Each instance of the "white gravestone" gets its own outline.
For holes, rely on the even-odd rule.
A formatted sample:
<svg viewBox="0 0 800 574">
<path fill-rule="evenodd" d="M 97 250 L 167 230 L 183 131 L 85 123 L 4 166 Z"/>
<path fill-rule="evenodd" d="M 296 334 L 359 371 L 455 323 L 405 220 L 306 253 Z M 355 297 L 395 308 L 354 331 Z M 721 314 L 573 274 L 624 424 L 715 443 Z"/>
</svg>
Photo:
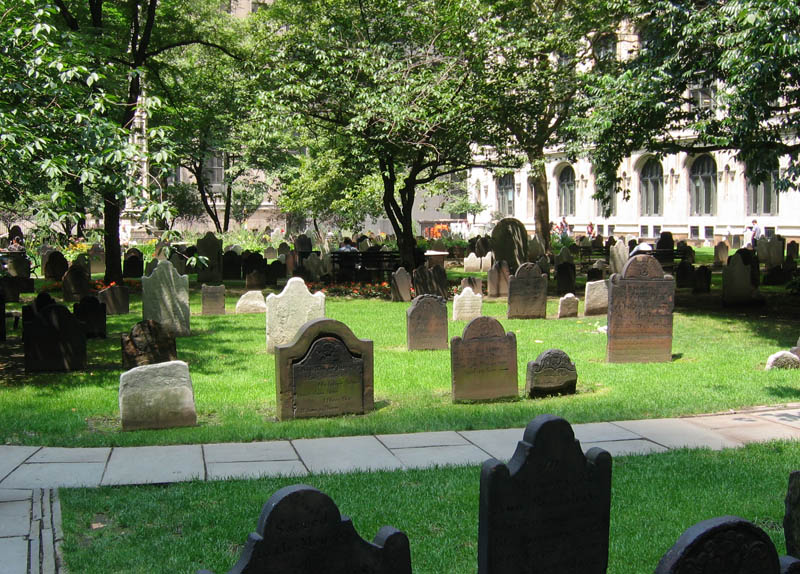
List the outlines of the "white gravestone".
<svg viewBox="0 0 800 574">
<path fill-rule="evenodd" d="M 323 268 L 323 263 L 318 253 L 312 253 L 303 261 L 303 266 L 307 272 L 311 281 L 318 282 L 324 273 Z"/>
<path fill-rule="evenodd" d="M 490 270 L 493 265 L 494 259 L 493 252 L 489 252 L 485 256 L 481 258 L 481 271 L 486 272 Z"/>
<path fill-rule="evenodd" d="M 156 429 L 196 425 L 196 412 L 191 378 L 187 364 L 182 361 L 170 361 L 156 364 L 139 366 L 121 374 L 119 390 L 119 408 L 123 430 Z"/>
<path fill-rule="evenodd" d="M 477 257 L 476 253 L 470 253 L 464 260 L 463 266 L 465 272 L 479 272 L 481 269 L 481 258 Z"/>
<path fill-rule="evenodd" d="M 723 298 L 723 304 L 731 305 L 742 304 L 746 304 L 758 297 L 758 289 L 752 285 L 750 266 L 745 265 L 740 255 L 735 254 L 729 257 L 727 266 L 723 268 L 722 276 Z"/>
<path fill-rule="evenodd" d="M 578 313 L 578 299 L 573 293 L 569 293 L 559 299 L 558 318 L 564 318 L 577 317 Z"/>
<path fill-rule="evenodd" d="M 585 288 L 584 311 L 584 316 L 595 315 L 602 315 L 607 313 L 608 307 L 608 280 L 599 280 L 597 281 L 587 282 Z"/>
<path fill-rule="evenodd" d="M 241 296 L 236 305 L 235 312 L 237 314 L 260 313 L 265 313 L 267 308 L 265 298 L 261 291 L 254 290 L 247 292 Z"/>
<path fill-rule="evenodd" d="M 453 321 L 470 321 L 482 315 L 482 295 L 474 293 L 470 287 L 465 287 L 462 292 L 454 296 L 453 305 Z"/>
<path fill-rule="evenodd" d="M 143 320 L 151 319 L 158 322 L 170 333 L 174 336 L 190 335 L 190 318 L 188 276 L 179 274 L 168 260 L 158 260 L 158 264 L 150 276 L 142 277 L 142 316 Z"/>
<path fill-rule="evenodd" d="M 325 314 L 325 295 L 321 291 L 312 295 L 301 278 L 293 277 L 287 283 L 280 295 L 271 294 L 267 297 L 266 304 L 267 308 L 266 321 L 267 351 L 273 353 L 276 345 L 290 344 L 301 326 L 312 319 L 323 318 Z"/>
<path fill-rule="evenodd" d="M 629 257 L 629 252 L 628 245 L 620 240 L 610 248 L 610 274 L 621 273 L 623 268 Z"/>
</svg>

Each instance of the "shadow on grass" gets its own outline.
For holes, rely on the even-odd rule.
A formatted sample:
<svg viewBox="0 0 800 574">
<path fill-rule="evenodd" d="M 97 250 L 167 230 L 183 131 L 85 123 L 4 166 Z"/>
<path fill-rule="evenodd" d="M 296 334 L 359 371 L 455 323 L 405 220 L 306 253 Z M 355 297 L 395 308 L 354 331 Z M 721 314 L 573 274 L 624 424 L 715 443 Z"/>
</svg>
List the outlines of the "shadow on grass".
<svg viewBox="0 0 800 574">
<path fill-rule="evenodd" d="M 777 386 L 768 386 L 764 389 L 771 395 L 781 399 L 789 399 L 800 400 L 800 386 L 779 385 Z M 800 420 L 800 416 L 796 417 L 792 416 L 791 421 Z"/>
</svg>

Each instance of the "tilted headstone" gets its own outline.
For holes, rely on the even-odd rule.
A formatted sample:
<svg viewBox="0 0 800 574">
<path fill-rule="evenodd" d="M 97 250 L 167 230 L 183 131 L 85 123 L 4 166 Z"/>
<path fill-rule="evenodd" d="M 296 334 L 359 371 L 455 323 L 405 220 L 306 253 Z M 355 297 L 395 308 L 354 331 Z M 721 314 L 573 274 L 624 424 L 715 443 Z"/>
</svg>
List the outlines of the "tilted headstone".
<svg viewBox="0 0 800 574">
<path fill-rule="evenodd" d="M 712 273 L 710 268 L 704 265 L 702 265 L 694 270 L 693 279 L 693 293 L 709 293 L 711 288 Z"/>
<path fill-rule="evenodd" d="M 120 374 L 119 395 L 119 408 L 122 427 L 124 431 L 147 429 L 162 429 L 197 425 L 197 420 L 192 383 L 188 366 L 184 361 L 175 361 L 139 366 Z"/>
<path fill-rule="evenodd" d="M 127 370 L 139 366 L 177 360 L 176 344 L 175 337 L 163 328 L 158 322 L 151 320 L 143 320 L 132 327 L 129 333 L 121 333 L 122 367 Z"/>
<path fill-rule="evenodd" d="M 280 295 L 269 294 L 266 300 L 267 309 L 266 318 L 266 339 L 267 351 L 272 353 L 277 345 L 284 345 L 290 343 L 296 336 L 301 326 L 314 319 L 324 318 L 325 314 L 325 295 L 321 292 L 311 294 L 301 278 L 290 278 Z"/>
<path fill-rule="evenodd" d="M 88 258 L 89 256 L 90 269 L 92 273 L 105 273 L 106 269 L 106 259 L 104 250 L 98 243 L 94 243 L 87 252 Z"/>
<path fill-rule="evenodd" d="M 663 273 L 663 269 L 655 258 L 649 255 L 636 255 L 626 263 L 621 274 L 615 274 L 610 278 L 609 289 L 607 362 L 671 362 L 674 297 L 675 285 L 672 277 Z"/>
<path fill-rule="evenodd" d="M 159 322 L 164 329 L 177 336 L 185 336 L 190 334 L 190 316 L 188 276 L 178 274 L 170 262 L 166 260 L 159 260 L 157 267 L 150 276 L 142 278 L 142 319 L 150 319 Z"/>
<path fill-rule="evenodd" d="M 800 471 L 791 471 L 789 478 L 785 502 L 785 511 L 783 523 L 786 550 L 787 554 L 796 558 L 800 558 Z"/>
<path fill-rule="evenodd" d="M 123 277 L 128 278 L 141 278 L 144 272 L 142 252 L 135 248 L 130 248 L 125 253 L 123 264 Z"/>
<path fill-rule="evenodd" d="M 303 261 L 303 266 L 308 274 L 310 280 L 318 283 L 324 274 L 322 261 L 318 253 L 312 253 Z"/>
<path fill-rule="evenodd" d="M 517 351 L 516 338 L 513 332 L 505 332 L 501 323 L 496 318 L 483 316 L 472 320 L 466 326 L 461 337 L 456 336 L 451 339 L 451 366 L 452 398 L 454 402 L 474 400 L 488 400 L 518 396 L 517 372 Z"/>
<path fill-rule="evenodd" d="M 540 354 L 535 361 L 528 362 L 526 377 L 526 395 L 533 398 L 557 394 L 572 394 L 576 393 L 577 371 L 575 366 L 564 351 L 557 349 L 550 349 Z"/>
<path fill-rule="evenodd" d="M 235 314 L 262 313 L 266 313 L 267 307 L 265 298 L 261 291 L 256 290 L 244 293 L 237 302 L 235 310 Z"/>
<path fill-rule="evenodd" d="M 557 264 L 556 271 L 557 293 L 561 295 L 575 291 L 576 271 L 576 267 L 574 263 L 567 261 Z"/>
<path fill-rule="evenodd" d="M 226 289 L 225 285 L 216 286 L 203 284 L 201 288 L 201 311 L 202 315 L 222 315 L 226 314 L 225 309 L 225 297 Z"/>
<path fill-rule="evenodd" d="M 727 243 L 723 241 L 719 241 L 715 246 L 714 251 L 714 263 L 713 261 L 715 267 L 721 267 L 727 265 L 729 254 L 729 248 Z"/>
<path fill-rule="evenodd" d="M 680 261 L 680 262 L 675 269 L 675 280 L 677 288 L 686 288 L 694 286 L 694 275 L 695 271 L 694 266 L 685 259 Z"/>
<path fill-rule="evenodd" d="M 416 350 L 425 350 L 448 349 L 448 341 L 447 303 L 445 299 L 439 296 L 430 294 L 423 294 L 414 298 L 411 305 L 406 309 L 407 337 L 407 347 L 409 351 Z"/>
<path fill-rule="evenodd" d="M 96 296 L 88 295 L 82 298 L 80 302 L 73 304 L 73 314 L 82 327 L 87 338 L 105 338 L 107 333 L 106 320 L 106 316 L 107 312 L 105 304 L 100 301 Z"/>
<path fill-rule="evenodd" d="M 43 307 L 37 305 L 35 310 L 23 311 L 23 325 L 24 359 L 26 372 L 51 371 L 69 371 L 85 369 L 87 363 L 86 340 L 82 327 L 72 313 L 64 305 L 50 304 Z"/>
<path fill-rule="evenodd" d="M 477 272 L 481 271 L 481 259 L 474 254 L 475 253 L 471 253 L 464 259 L 463 263 L 464 271 L 467 272 Z"/>
<path fill-rule="evenodd" d="M 536 264 L 524 263 L 517 270 L 514 276 L 509 279 L 507 317 L 512 319 L 546 318 L 547 290 L 547 278 Z"/>
<path fill-rule="evenodd" d="M 729 258 L 727 266 L 722 270 L 722 300 L 724 305 L 745 305 L 753 303 L 758 297 L 758 289 L 752 285 L 751 270 L 751 265 L 746 265 L 739 250 Z"/>
<path fill-rule="evenodd" d="M 476 277 L 465 277 L 461 279 L 460 286 L 462 290 L 467 287 L 472 289 L 473 293 L 482 295 L 483 291 L 483 282 L 482 278 Z"/>
<path fill-rule="evenodd" d="M 391 278 L 391 300 L 395 302 L 408 302 L 412 300 L 411 291 L 411 275 L 402 266 L 392 273 Z"/>
<path fill-rule="evenodd" d="M 793 353 L 789 351 L 778 351 L 768 357 L 765 367 L 765 370 L 779 369 L 796 369 L 800 368 L 800 359 Z"/>
<path fill-rule="evenodd" d="M 218 239 L 213 233 L 209 231 L 200 239 L 196 241 L 197 255 L 208 258 L 205 267 L 198 267 L 197 272 L 197 279 L 199 283 L 214 284 L 219 284 L 223 281 L 222 250 L 223 239 Z"/>
<path fill-rule="evenodd" d="M 475 293 L 471 287 L 467 286 L 462 288 L 461 293 L 455 295 L 453 303 L 453 321 L 470 321 L 482 315 L 482 293 Z"/>
<path fill-rule="evenodd" d="M 46 279 L 61 281 L 69 266 L 67 261 L 63 254 L 58 251 L 53 251 L 48 254 L 46 262 L 44 265 L 44 273 Z"/>
<path fill-rule="evenodd" d="M 331 319 L 322 318 L 309 321 L 301 326 L 296 335 L 290 343 L 275 346 L 277 416 L 279 420 L 298 418 L 335 416 L 346 414 L 364 414 L 374 409 L 374 369 L 372 341 L 358 339 L 345 324 Z"/>
<path fill-rule="evenodd" d="M 277 253 L 276 249 L 274 247 L 270 246 L 271 247 L 266 248 L 263 255 L 265 260 L 272 260 L 276 259 L 278 254 Z"/>
<path fill-rule="evenodd" d="M 242 278 L 242 266 L 241 257 L 235 250 L 225 251 L 222 257 L 223 275 L 223 279 L 228 280 L 238 280 Z"/>
<path fill-rule="evenodd" d="M 492 231 L 492 237 L 491 244 L 496 260 L 501 261 L 506 261 L 509 267 L 510 272 L 514 273 L 521 264 L 528 261 L 528 238 L 527 231 L 523 223 L 514 218 L 509 217 L 500 220 L 495 226 Z"/>
<path fill-rule="evenodd" d="M 422 265 L 413 270 L 413 279 L 415 295 L 428 294 L 438 295 L 446 299 L 448 298 L 448 285 L 446 273 L 442 267 L 436 264 L 432 269 Z"/>
<path fill-rule="evenodd" d="M 282 574 L 412 574 L 409 540 L 404 533 L 386 525 L 379 530 L 371 544 L 358 535 L 350 518 L 342 515 L 333 500 L 321 491 L 307 485 L 291 485 L 278 490 L 262 508 L 257 530 L 249 535 L 240 557 L 229 574 L 263 573 Z M 197 574 L 214 574 L 207 571 L 201 571 Z"/>
<path fill-rule="evenodd" d="M 62 296 L 65 302 L 70 302 L 79 301 L 84 297 L 89 294 L 91 290 L 90 285 L 91 278 L 86 268 L 79 264 L 73 264 L 67 270 L 62 279 Z"/>
<path fill-rule="evenodd" d="M 559 299 L 558 318 L 569 318 L 578 316 L 578 312 L 579 300 L 573 293 L 569 293 Z"/>
<path fill-rule="evenodd" d="M 800 249 L 800 245 L 796 241 L 792 240 L 786 246 L 786 257 L 794 260 L 798 260 L 798 254 Z"/>
<path fill-rule="evenodd" d="M 509 282 L 511 273 L 509 266 L 505 260 L 498 260 L 489 270 L 487 274 L 487 291 L 488 297 L 496 298 L 499 297 L 507 297 L 509 293 Z"/>
<path fill-rule="evenodd" d="M 605 574 L 608 562 L 612 461 L 609 452 L 596 447 L 589 449 L 585 456 L 568 421 L 552 415 L 539 415 L 528 424 L 512 458 L 507 465 L 495 459 L 486 460 L 481 470 L 479 506 L 478 574 Z"/>
<path fill-rule="evenodd" d="M 617 242 L 610 249 L 610 274 L 621 273 L 623 268 L 629 257 L 629 251 L 627 245 L 621 242 Z"/>
</svg>

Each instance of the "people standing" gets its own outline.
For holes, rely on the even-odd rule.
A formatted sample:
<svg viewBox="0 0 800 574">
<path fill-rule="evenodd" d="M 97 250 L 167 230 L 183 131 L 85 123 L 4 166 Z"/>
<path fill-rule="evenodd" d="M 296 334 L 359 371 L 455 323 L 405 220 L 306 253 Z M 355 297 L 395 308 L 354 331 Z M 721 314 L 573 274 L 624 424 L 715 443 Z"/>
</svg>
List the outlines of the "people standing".
<svg viewBox="0 0 800 574">
<path fill-rule="evenodd" d="M 758 224 L 756 219 L 752 219 L 753 238 L 753 242 L 754 248 L 757 241 L 763 236 L 763 232 Z"/>
</svg>

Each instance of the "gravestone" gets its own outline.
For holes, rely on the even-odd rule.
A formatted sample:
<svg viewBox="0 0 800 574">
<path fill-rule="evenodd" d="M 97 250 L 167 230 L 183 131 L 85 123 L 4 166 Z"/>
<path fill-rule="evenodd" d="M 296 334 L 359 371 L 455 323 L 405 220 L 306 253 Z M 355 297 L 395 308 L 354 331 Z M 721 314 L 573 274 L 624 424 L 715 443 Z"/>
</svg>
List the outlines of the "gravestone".
<svg viewBox="0 0 800 574">
<path fill-rule="evenodd" d="M 491 239 L 487 236 L 479 236 L 476 241 L 475 246 L 475 252 L 478 257 L 483 258 L 492 251 Z"/>
<path fill-rule="evenodd" d="M 487 272 L 491 269 L 494 262 L 494 255 L 491 251 L 481 258 L 481 272 Z"/>
<path fill-rule="evenodd" d="M 713 263 L 715 267 L 721 267 L 727 265 L 729 254 L 729 248 L 727 243 L 723 241 L 719 241 L 715 246 L 714 253 L 714 261 Z"/>
<path fill-rule="evenodd" d="M 303 261 L 303 266 L 308 274 L 310 280 L 314 282 L 318 282 L 324 274 L 323 263 L 318 253 L 312 253 Z"/>
<path fill-rule="evenodd" d="M 78 303 L 73 304 L 73 314 L 81 326 L 86 337 L 89 338 L 106 338 L 106 306 L 96 296 L 86 295 Z"/>
<path fill-rule="evenodd" d="M 574 294 L 569 293 L 559 299 L 558 318 L 569 318 L 578 316 L 578 310 L 579 300 Z"/>
<path fill-rule="evenodd" d="M 507 217 L 499 221 L 492 230 L 491 246 L 497 261 L 506 261 L 509 267 L 510 272 L 515 272 L 520 265 L 528 260 L 528 237 L 524 224 L 515 218 Z"/>
<path fill-rule="evenodd" d="M 677 288 L 683 288 L 692 287 L 694 284 L 694 275 L 695 271 L 694 266 L 685 259 L 682 259 L 675 269 L 675 280 Z"/>
<path fill-rule="evenodd" d="M 673 251 L 675 247 L 675 243 L 671 232 L 667 231 L 662 231 L 656 245 L 656 250 L 668 250 Z"/>
<path fill-rule="evenodd" d="M 789 477 L 787 493 L 785 500 L 785 511 L 783 523 L 786 550 L 787 554 L 796 558 L 800 558 L 800 471 L 792 471 Z"/>
<path fill-rule="evenodd" d="M 168 259 L 173 265 L 173 266 L 180 275 L 186 274 L 186 259 L 183 254 L 179 251 L 177 247 L 173 247 Z"/>
<path fill-rule="evenodd" d="M 729 258 L 728 265 L 722 270 L 722 297 L 723 305 L 730 306 L 752 304 L 758 297 L 758 289 L 752 285 L 751 270 L 753 266 L 744 264 L 742 254 L 743 250 L 739 250 Z"/>
<path fill-rule="evenodd" d="M 413 270 L 413 278 L 415 295 L 428 294 L 438 295 L 446 299 L 448 298 L 448 285 L 446 273 L 442 267 L 438 265 L 428 269 L 425 265 L 421 265 Z"/>
<path fill-rule="evenodd" d="M 798 253 L 800 247 L 796 241 L 792 240 L 787 244 L 786 249 L 786 257 L 794 260 L 798 260 Z"/>
<path fill-rule="evenodd" d="M 285 256 L 286 273 L 288 277 L 293 277 L 297 275 L 300 266 L 299 257 L 295 250 L 290 250 Z"/>
<path fill-rule="evenodd" d="M 254 290 L 261 291 L 269 284 L 268 279 L 268 273 L 266 269 L 254 269 L 245 275 L 245 288 L 249 291 Z"/>
<path fill-rule="evenodd" d="M 759 259 L 752 249 L 743 248 L 736 251 L 736 253 L 741 257 L 741 261 L 749 268 L 751 284 L 755 287 L 758 287 L 760 280 L 760 270 L 759 268 L 760 264 Z"/>
<path fill-rule="evenodd" d="M 269 294 L 266 300 L 267 309 L 266 318 L 266 339 L 267 351 L 272 353 L 277 345 L 286 345 L 295 339 L 301 326 L 314 319 L 324 318 L 325 314 L 325 295 L 321 291 L 312 295 L 301 278 L 290 278 L 280 295 Z"/>
<path fill-rule="evenodd" d="M 97 295 L 98 299 L 105 304 L 107 315 L 120 315 L 129 313 L 129 288 L 123 285 L 112 284 L 112 285 L 100 291 Z"/>
<path fill-rule="evenodd" d="M 23 279 L 27 279 L 30 278 L 31 272 L 31 264 L 25 252 L 7 252 L 6 269 L 7 273 L 12 277 Z"/>
<path fill-rule="evenodd" d="M 461 337 L 456 336 L 451 339 L 451 366 L 452 398 L 454 402 L 477 400 L 488 400 L 518 397 L 517 376 L 517 351 L 516 338 L 513 332 L 505 333 L 502 324 L 495 318 L 482 316 L 472 320 L 466 326 Z"/>
<path fill-rule="evenodd" d="M 7 302 L 20 302 L 20 284 L 17 278 L 6 275 L 2 275 L 0 278 L 0 291 Z"/>
<path fill-rule="evenodd" d="M 281 242 L 278 247 L 277 252 L 278 256 L 282 255 L 286 256 L 291 251 L 291 247 L 285 242 Z"/>
<path fill-rule="evenodd" d="M 407 347 L 409 351 L 416 350 L 425 350 L 448 349 L 447 303 L 445 299 L 439 296 L 430 294 L 423 294 L 415 297 L 406 311 L 407 325 Z"/>
<path fill-rule="evenodd" d="M 91 273 L 105 273 L 106 269 L 106 262 L 105 251 L 98 243 L 94 243 L 87 252 Z"/>
<path fill-rule="evenodd" d="M 779 236 L 773 236 L 767 241 L 768 253 L 767 269 L 781 266 L 784 260 L 784 240 Z"/>
<path fill-rule="evenodd" d="M 574 263 L 567 261 L 557 264 L 556 269 L 557 293 L 561 295 L 575 291 L 576 271 L 576 267 Z"/>
<path fill-rule="evenodd" d="M 344 323 L 330 319 L 320 318 L 308 322 L 301 326 L 290 344 L 275 345 L 276 384 L 278 420 L 298 418 L 336 416 L 346 414 L 364 414 L 374 409 L 373 371 L 373 341 L 358 339 Z"/>
<path fill-rule="evenodd" d="M 610 249 L 610 274 L 621 273 L 623 268 L 629 257 L 629 253 L 628 246 L 622 242 L 616 242 Z"/>
<path fill-rule="evenodd" d="M 177 360 L 176 344 L 175 337 L 169 334 L 158 322 L 151 320 L 143 320 L 132 327 L 129 333 L 121 334 L 122 368 L 128 370 L 138 366 Z"/>
<path fill-rule="evenodd" d="M 453 303 L 453 321 L 471 321 L 476 318 L 481 316 L 482 312 L 482 293 L 475 293 L 471 287 L 467 286 L 462 288 L 461 293 L 455 295 Z"/>
<path fill-rule="evenodd" d="M 222 315 L 226 314 L 225 309 L 225 297 L 226 289 L 225 285 L 214 286 L 203 284 L 201 288 L 201 315 Z"/>
<path fill-rule="evenodd" d="M 658 261 L 650 255 L 636 255 L 626 263 L 621 274 L 614 274 L 609 281 L 607 362 L 671 362 L 671 354 L 675 284 L 671 276 L 665 275 Z"/>
<path fill-rule="evenodd" d="M 79 253 L 75 258 L 70 264 L 70 267 L 79 266 L 83 268 L 89 276 L 91 274 L 90 265 L 89 259 L 87 253 Z"/>
<path fill-rule="evenodd" d="M 159 261 L 161 261 L 164 259 L 152 258 L 147 263 L 145 266 L 143 277 L 149 277 L 155 270 L 158 265 Z"/>
<path fill-rule="evenodd" d="M 197 274 L 197 281 L 201 283 L 212 284 L 220 284 L 223 279 L 222 247 L 223 243 L 222 239 L 218 239 L 213 233 L 209 231 L 200 239 L 196 241 L 197 255 L 208 258 L 206 264 L 203 268 L 198 265 Z"/>
<path fill-rule="evenodd" d="M 586 281 L 589 282 L 596 281 L 604 279 L 604 272 L 602 269 L 593 266 L 587 270 L 586 277 Z"/>
<path fill-rule="evenodd" d="M 62 279 L 62 297 L 65 302 L 70 302 L 79 301 L 91 292 L 90 283 L 91 278 L 88 271 L 81 265 L 77 264 L 73 264 L 67 270 Z"/>
<path fill-rule="evenodd" d="M 223 267 L 222 276 L 224 280 L 238 280 L 242 278 L 242 265 L 241 256 L 234 250 L 229 250 L 224 253 L 222 257 L 222 265 Z"/>
<path fill-rule="evenodd" d="M 408 302 L 412 300 L 411 291 L 411 275 L 402 267 L 399 268 L 391 274 L 391 300 L 395 302 Z"/>
<path fill-rule="evenodd" d="M 501 297 L 508 297 L 509 291 L 510 269 L 506 261 L 502 260 L 498 260 L 489 270 L 487 276 L 487 291 L 488 297 L 496 298 Z"/>
<path fill-rule="evenodd" d="M 86 338 L 80 324 L 64 305 L 49 304 L 45 306 L 37 305 L 35 310 L 29 307 L 27 313 L 23 308 L 23 328 L 24 360 L 26 372 L 53 371 L 71 371 L 84 369 L 87 363 Z"/>
<path fill-rule="evenodd" d="M 536 264 L 525 263 L 518 268 L 516 274 L 509 279 L 508 294 L 507 319 L 515 319 L 546 318 L 547 290 L 547 278 Z"/>
<path fill-rule="evenodd" d="M 472 289 L 473 293 L 478 294 L 483 294 L 483 282 L 482 278 L 476 277 L 465 277 L 461 279 L 460 286 L 462 290 L 467 287 Z"/>
<path fill-rule="evenodd" d="M 119 407 L 122 431 L 149 429 L 162 429 L 197 425 L 197 420 L 192 383 L 188 366 L 185 362 L 176 360 L 134 367 L 120 375 L 119 394 Z"/>
<path fill-rule="evenodd" d="M 170 262 L 166 260 L 159 260 L 156 268 L 150 276 L 142 278 L 142 319 L 150 319 L 159 322 L 164 329 L 176 336 L 188 336 L 190 332 L 190 317 L 188 275 L 179 275 Z"/>
<path fill-rule="evenodd" d="M 464 259 L 463 263 L 464 271 L 467 272 L 477 272 L 481 271 L 481 259 L 474 254 L 475 253 L 471 253 Z"/>
<path fill-rule="evenodd" d="M 235 314 L 262 313 L 266 313 L 267 309 L 265 298 L 261 291 L 256 290 L 244 293 L 237 302 L 235 310 Z"/>
<path fill-rule="evenodd" d="M 550 271 L 550 263 L 549 258 L 545 255 L 544 255 L 538 259 L 539 260 L 534 263 L 540 267 L 541 272 L 549 277 Z"/>
<path fill-rule="evenodd" d="M 537 261 L 539 257 L 545 255 L 545 250 L 541 240 L 538 236 L 539 235 L 535 235 L 529 239 L 528 244 L 528 255 L 529 261 L 533 262 Z"/>
<path fill-rule="evenodd" d="M 250 273 L 254 271 L 264 271 L 266 267 L 266 262 L 261 254 L 250 251 L 244 251 L 241 257 L 241 266 L 242 274 L 245 278 Z"/>
<path fill-rule="evenodd" d="M 8 239 L 9 245 L 15 238 L 19 238 L 20 242 L 24 244 L 24 235 L 19 225 L 14 225 L 9 229 Z"/>
<path fill-rule="evenodd" d="M 313 247 L 311 239 L 305 234 L 299 234 L 295 239 L 294 243 L 294 247 L 297 252 L 307 253 L 312 251 Z"/>
<path fill-rule="evenodd" d="M 608 452 L 595 446 L 584 455 L 569 423 L 553 415 L 539 415 L 528 424 L 512 458 L 507 465 L 495 459 L 486 460 L 481 470 L 479 503 L 478 574 L 605 574 L 608 562 L 612 461 Z"/>
<path fill-rule="evenodd" d="M 141 251 L 135 248 L 130 248 L 125 253 L 123 264 L 123 278 L 138 278 L 142 277 L 144 269 L 143 266 L 143 256 Z"/>
<path fill-rule="evenodd" d="M 554 260 L 554 263 L 556 267 L 560 264 L 565 262 L 569 262 L 574 263 L 574 257 L 571 251 L 568 247 L 563 247 L 556 256 Z"/>
<path fill-rule="evenodd" d="M 709 293 L 711 288 L 712 273 L 710 268 L 704 265 L 700 265 L 694 272 L 693 279 L 693 293 Z"/>
<path fill-rule="evenodd" d="M 270 246 L 271 247 L 266 248 L 263 255 L 265 260 L 272 260 L 276 259 L 278 254 L 277 253 L 276 249 L 274 247 Z"/>
<path fill-rule="evenodd" d="M 259 518 L 257 531 L 250 534 L 239 559 L 229 574 L 263 573 L 282 574 L 412 574 L 409 540 L 404 533 L 386 525 L 379 530 L 371 544 L 358 535 L 349 517 L 342 515 L 333 500 L 321 491 L 307 485 L 291 485 L 278 490 L 264 505 Z M 214 574 L 207 571 L 201 571 L 197 574 Z"/>
<path fill-rule="evenodd" d="M 54 251 L 48 253 L 46 261 L 44 265 L 44 274 L 46 279 L 61 281 L 69 266 L 66 259 L 62 253 L 54 250 Z"/>
<path fill-rule="evenodd" d="M 557 349 L 549 349 L 540 354 L 535 361 L 531 361 L 527 364 L 526 387 L 526 395 L 532 398 L 558 394 L 572 394 L 576 393 L 577 371 L 575 366 L 564 351 Z"/>
<path fill-rule="evenodd" d="M 755 244 L 758 257 L 761 263 L 764 263 L 768 268 L 770 265 L 770 258 L 769 239 L 765 236 L 763 236 L 757 240 Z"/>
<path fill-rule="evenodd" d="M 286 277 L 286 267 L 284 263 L 277 259 L 267 265 L 266 280 L 267 285 L 276 286 L 279 279 Z"/>
</svg>

